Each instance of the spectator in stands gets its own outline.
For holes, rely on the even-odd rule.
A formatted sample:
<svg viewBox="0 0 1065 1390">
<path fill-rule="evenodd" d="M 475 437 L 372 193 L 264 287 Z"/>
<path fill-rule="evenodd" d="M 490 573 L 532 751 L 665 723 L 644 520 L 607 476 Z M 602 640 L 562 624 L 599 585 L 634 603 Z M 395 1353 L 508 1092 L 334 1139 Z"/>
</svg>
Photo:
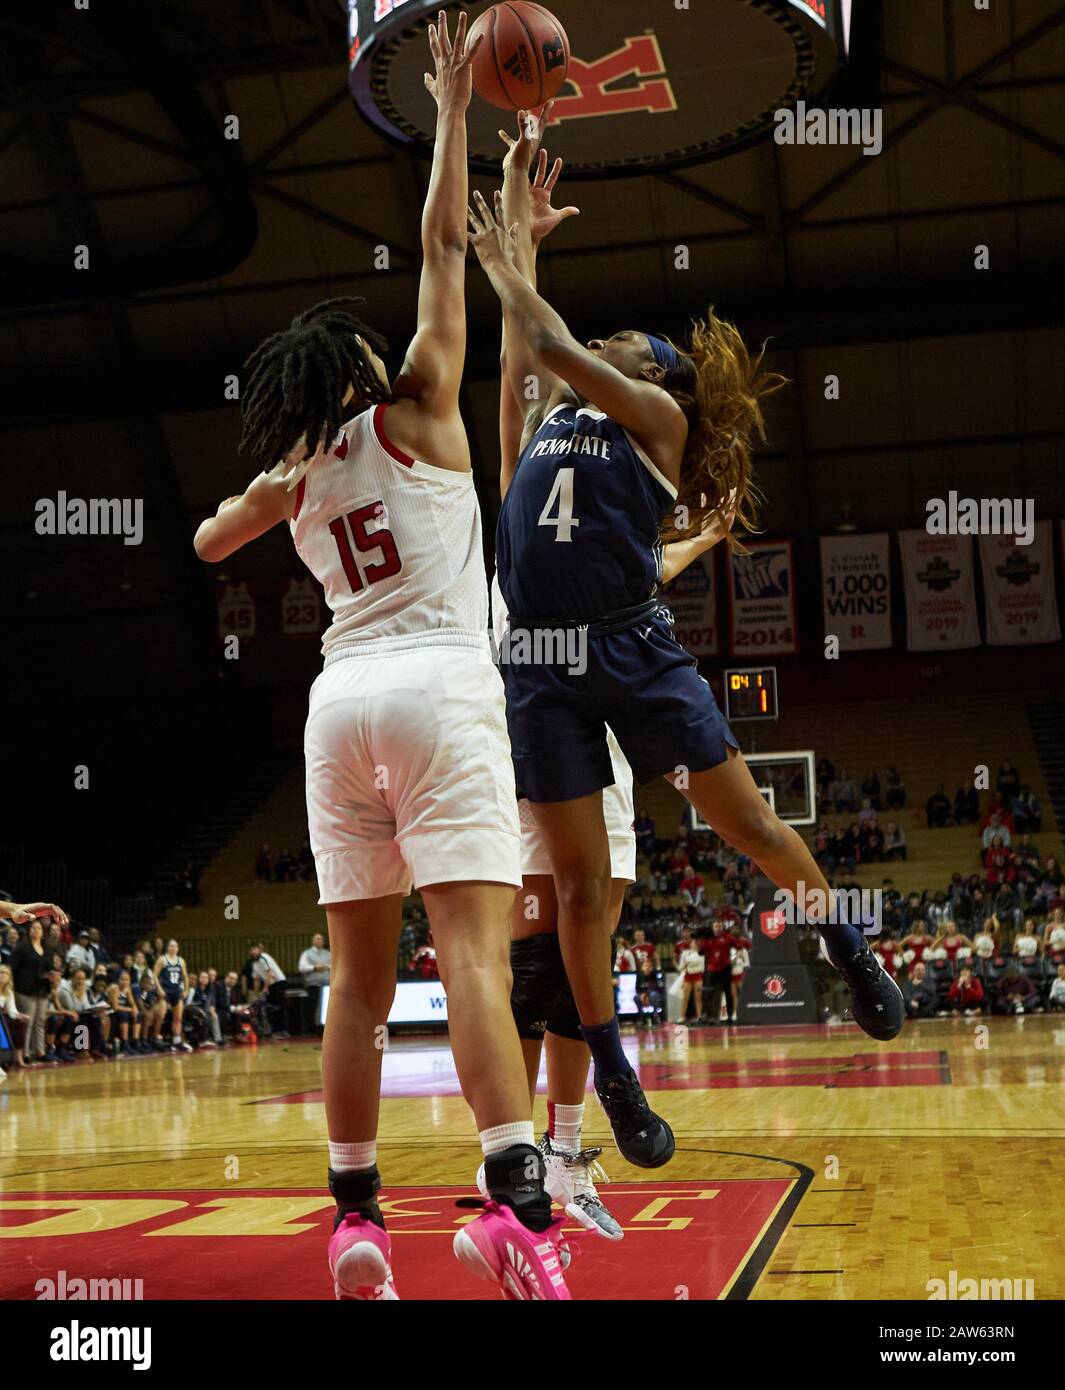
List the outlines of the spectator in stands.
<svg viewBox="0 0 1065 1390">
<path fill-rule="evenodd" d="M 649 858 L 655 849 L 656 837 L 655 823 L 645 808 L 641 808 L 634 823 L 634 831 L 636 839 L 638 853 Z"/>
<path fill-rule="evenodd" d="M 66 969 L 68 977 L 72 977 L 75 970 L 80 969 L 84 970 L 88 978 L 94 972 L 96 961 L 96 955 L 91 945 L 89 931 L 82 928 L 77 934 L 76 943 L 69 948 L 66 957 Z"/>
<path fill-rule="evenodd" d="M 881 808 L 881 785 L 879 776 L 875 769 L 871 769 L 862 781 L 861 790 L 863 797 L 867 799 L 872 809 L 878 813 Z"/>
<path fill-rule="evenodd" d="M 984 850 L 990 849 L 997 838 L 1001 847 L 1009 847 L 1011 843 L 1011 837 L 1009 828 L 1005 823 L 1001 814 L 998 810 L 991 812 L 988 823 L 983 830 L 981 842 Z"/>
<path fill-rule="evenodd" d="M 979 796 L 974 783 L 970 780 L 965 789 L 960 787 L 956 791 L 954 802 L 954 815 L 955 823 L 960 826 L 964 824 L 974 824 L 980 819 Z"/>
<path fill-rule="evenodd" d="M 996 931 L 996 924 L 992 916 L 988 916 L 983 919 L 977 932 L 973 939 L 973 949 L 975 957 L 979 960 L 986 961 L 995 957 L 998 952 L 998 935 Z"/>
<path fill-rule="evenodd" d="M 846 827 L 840 826 L 834 831 L 829 851 L 829 859 L 832 864 L 834 871 L 842 871 L 852 875 L 856 864 L 857 846 L 851 833 Z"/>
<path fill-rule="evenodd" d="M 1033 842 L 1031 832 L 1024 832 L 1012 850 L 1016 881 L 1022 887 L 1022 891 L 1027 895 L 1038 878 L 1040 863 L 1039 852 Z"/>
<path fill-rule="evenodd" d="M 1002 883 L 1012 882 L 1016 875 L 1014 857 L 1011 851 L 1005 847 L 1001 833 L 992 837 L 989 847 L 985 850 L 983 858 L 986 885 L 989 891 L 994 891 Z"/>
<path fill-rule="evenodd" d="M 951 806 L 944 790 L 943 784 L 941 782 L 926 803 L 926 815 L 929 828 L 942 828 L 946 826 L 951 810 Z"/>
<path fill-rule="evenodd" d="M 862 828 L 860 843 L 860 852 L 861 862 L 866 863 L 879 862 L 884 858 L 885 837 L 883 832 L 880 828 L 877 817 L 874 815 Z"/>
<path fill-rule="evenodd" d="M 1043 955 L 1053 958 L 1065 955 L 1065 910 L 1059 908 L 1047 918 L 1043 932 Z"/>
<path fill-rule="evenodd" d="M 0 947 L 0 964 L 9 965 L 15 948 L 20 940 L 20 935 L 17 927 L 10 925 L 3 934 L 3 943 Z"/>
<path fill-rule="evenodd" d="M 331 952 L 326 946 L 323 934 L 317 933 L 312 936 L 311 944 L 301 954 L 298 965 L 298 970 L 302 977 L 305 986 L 318 988 L 329 983 L 331 964 Z"/>
<path fill-rule="evenodd" d="M 901 942 L 904 962 L 908 965 L 921 964 L 927 951 L 932 948 L 934 938 L 927 931 L 925 919 L 919 916 L 914 922 L 912 930 Z"/>
<path fill-rule="evenodd" d="M 862 800 L 861 808 L 858 813 L 858 825 L 860 830 L 864 830 L 865 826 L 877 817 L 870 798 L 866 797 Z"/>
<path fill-rule="evenodd" d="M 816 762 L 815 773 L 815 778 L 819 799 L 827 800 L 831 783 L 836 780 L 836 773 L 834 765 L 827 756 L 823 756 Z"/>
<path fill-rule="evenodd" d="M 132 980 L 129 970 L 121 970 L 117 980 L 107 985 L 107 1000 L 112 1011 L 111 1020 L 111 1033 L 119 1051 L 126 1055 L 134 1055 L 148 1050 L 146 1045 L 140 1042 L 140 1015 L 134 998 Z"/>
<path fill-rule="evenodd" d="M 926 968 L 922 962 L 918 961 L 912 965 L 909 976 L 901 986 L 908 1017 L 913 1018 L 929 1018 L 935 1015 L 937 1003 L 935 987 L 926 979 Z"/>
<path fill-rule="evenodd" d="M 1014 801 L 1021 791 L 1020 775 L 1009 759 L 1005 759 L 998 772 L 996 780 L 996 790 L 1007 810 L 1011 809 Z"/>
<path fill-rule="evenodd" d="M 95 1058 L 102 1059 L 106 1055 L 103 1049 L 104 1038 L 101 1023 L 101 1016 L 104 1005 L 97 999 L 89 985 L 86 970 L 76 966 L 68 980 L 60 983 L 57 994 L 66 1022 L 59 1034 L 59 1041 L 64 1048 L 69 1048 L 72 1042 L 77 1049 L 80 1041 L 75 1030 L 83 1026 L 87 1031 L 88 1052 Z"/>
<path fill-rule="evenodd" d="M 887 769 L 885 776 L 886 788 L 885 799 L 886 809 L 893 811 L 901 810 L 905 805 L 906 793 L 899 772 L 893 765 Z"/>
<path fill-rule="evenodd" d="M 315 875 L 313 852 L 310 845 L 309 839 L 305 837 L 301 843 L 297 858 L 297 875 L 301 881 L 310 881 Z"/>
<path fill-rule="evenodd" d="M 1041 871 L 1032 896 L 1031 907 L 1036 914 L 1044 914 L 1052 911 L 1060 903 L 1063 880 L 1062 872 L 1054 856 L 1048 856 Z"/>
<path fill-rule="evenodd" d="M 831 856 L 832 830 L 827 820 L 822 818 L 813 837 L 812 848 L 813 857 L 818 864 L 826 873 L 834 872 L 834 864 L 830 864 Z"/>
<path fill-rule="evenodd" d="M 151 970 L 146 970 L 137 981 L 133 981 L 133 994 L 140 1016 L 141 1036 L 147 1050 L 166 1050 L 166 1043 L 161 1035 L 167 1012 L 167 1005 L 154 974 Z"/>
<path fill-rule="evenodd" d="M 984 990 L 981 981 L 973 975 L 972 970 L 966 966 L 959 971 L 958 977 L 951 985 L 947 993 L 947 999 L 952 1015 L 956 1017 L 963 1015 L 967 1017 L 981 1013 L 985 998 Z"/>
<path fill-rule="evenodd" d="M 292 882 L 296 880 L 297 866 L 296 861 L 291 854 L 288 848 L 282 848 L 279 855 L 275 866 L 274 875 L 275 882 Z"/>
<path fill-rule="evenodd" d="M 0 966 L 0 1014 L 4 1017 L 11 1040 L 16 1068 L 21 1069 L 27 1065 L 24 1053 L 30 1015 L 19 1010 L 14 989 L 12 970 L 9 964 L 5 963 Z"/>
<path fill-rule="evenodd" d="M 268 843 L 263 841 L 256 852 L 254 870 L 256 879 L 262 882 L 272 881 L 274 869 L 272 852 Z"/>
<path fill-rule="evenodd" d="M 999 984 L 994 1006 L 995 1012 L 1022 1014 L 1033 1012 L 1039 1000 L 1034 986 L 1028 976 L 1020 972 L 1015 964 L 1011 963 Z"/>
<path fill-rule="evenodd" d="M 197 973 L 191 1002 L 193 1006 L 201 1011 L 206 1024 L 207 1036 L 201 1046 L 205 1048 L 211 1048 L 222 1045 L 224 1040 L 220 1021 L 216 1005 L 214 986 L 209 971 L 203 970 Z"/>
<path fill-rule="evenodd" d="M 642 1019 L 646 1020 L 646 1026 L 651 1029 L 663 1020 L 664 991 L 661 971 L 657 970 L 656 960 L 642 955 L 638 961 L 638 976 L 636 984 L 636 996 Z"/>
<path fill-rule="evenodd" d="M 907 838 L 905 832 L 899 827 L 895 821 L 888 821 L 883 843 L 883 857 L 886 861 L 899 860 L 905 861 L 907 857 Z"/>
<path fill-rule="evenodd" d="M 1051 983 L 1048 1001 L 1052 1011 L 1065 1010 L 1065 963 L 1059 963 L 1055 979 Z"/>
<path fill-rule="evenodd" d="M 200 886 L 201 869 L 194 864 L 192 860 L 186 860 L 176 876 L 177 906 L 183 908 L 193 908 L 201 904 Z"/>
<path fill-rule="evenodd" d="M 259 1000 L 251 1003 L 246 1001 L 243 982 L 240 973 L 230 970 L 226 975 L 222 987 L 225 991 L 231 1028 L 238 1040 L 243 1040 L 245 1025 L 257 1031 L 258 1016 L 261 1011 L 258 1006 Z"/>
<path fill-rule="evenodd" d="M 699 1022 L 702 1017 L 702 998 L 705 969 L 705 959 L 698 943 L 694 940 L 691 927 L 686 925 L 681 928 L 681 936 L 674 949 L 674 967 L 682 982 L 680 998 L 680 1023 L 686 1023 L 689 1002 L 694 995 L 695 1015 L 694 1021 Z"/>
<path fill-rule="evenodd" d="M 1012 811 L 1016 830 L 1027 837 L 1033 832 L 1038 833 L 1041 829 L 1041 804 L 1026 784 L 1013 802 Z"/>
<path fill-rule="evenodd" d="M 99 928 L 94 927 L 89 929 L 90 946 L 93 951 L 97 966 L 101 963 L 109 967 L 112 963 L 112 958 L 110 953 L 103 941 Z"/>
<path fill-rule="evenodd" d="M 628 939 L 620 934 L 617 939 L 617 945 L 613 968 L 616 973 L 634 973 L 637 968 L 637 960 L 631 949 Z"/>
<path fill-rule="evenodd" d="M 688 905 L 698 906 L 704 901 L 704 881 L 702 875 L 689 865 L 681 876 L 676 889 Z"/>
<path fill-rule="evenodd" d="M 76 1061 L 76 1055 L 69 1045 L 73 1039 L 73 1028 L 78 1023 L 80 1015 L 76 1009 L 67 1007 L 62 994 L 68 989 L 68 984 L 59 971 L 52 971 L 49 976 L 48 1017 L 46 1027 L 47 1045 L 43 1060 L 50 1063 Z"/>
<path fill-rule="evenodd" d="M 657 968 L 657 950 L 654 944 L 647 941 L 645 929 L 636 928 L 633 935 L 632 951 L 637 961 L 638 969 L 644 960 L 650 960 L 655 968 Z"/>
<path fill-rule="evenodd" d="M 857 811 L 857 793 L 854 782 L 850 778 L 845 770 L 841 769 L 839 775 L 831 784 L 829 788 L 829 800 L 834 806 L 837 813 L 852 812 Z"/>
<path fill-rule="evenodd" d="M 412 965 L 424 980 L 439 980 L 439 970 L 436 950 L 430 933 L 428 941 L 417 948 L 412 959 Z"/>
<path fill-rule="evenodd" d="M 1040 952 L 1040 943 L 1034 919 L 1029 917 L 1025 921 L 1023 926 L 1014 939 L 1012 949 L 1013 955 L 1022 960 L 1036 957 Z"/>
<path fill-rule="evenodd" d="M 25 1051 L 26 1059 L 30 1061 L 41 1059 L 45 1052 L 45 1031 L 51 990 L 49 980 L 51 961 L 43 943 L 44 932 L 40 920 L 33 920 L 28 925 L 24 939 L 16 946 L 11 959 L 11 967 L 18 1011 L 28 1017 Z"/>
</svg>

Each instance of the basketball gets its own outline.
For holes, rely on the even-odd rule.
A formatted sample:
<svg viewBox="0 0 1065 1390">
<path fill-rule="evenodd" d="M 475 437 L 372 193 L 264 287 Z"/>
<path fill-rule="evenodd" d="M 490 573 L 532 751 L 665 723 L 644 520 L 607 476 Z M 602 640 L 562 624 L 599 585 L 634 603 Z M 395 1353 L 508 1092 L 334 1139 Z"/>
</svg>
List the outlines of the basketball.
<svg viewBox="0 0 1065 1390">
<path fill-rule="evenodd" d="M 483 33 L 485 39 L 473 60 L 473 83 L 478 95 L 495 107 L 512 110 L 539 108 L 557 94 L 566 78 L 570 55 L 569 40 L 558 20 L 544 7 L 529 0 L 507 0 L 493 6 L 479 17 L 468 32 L 470 43 Z"/>
</svg>

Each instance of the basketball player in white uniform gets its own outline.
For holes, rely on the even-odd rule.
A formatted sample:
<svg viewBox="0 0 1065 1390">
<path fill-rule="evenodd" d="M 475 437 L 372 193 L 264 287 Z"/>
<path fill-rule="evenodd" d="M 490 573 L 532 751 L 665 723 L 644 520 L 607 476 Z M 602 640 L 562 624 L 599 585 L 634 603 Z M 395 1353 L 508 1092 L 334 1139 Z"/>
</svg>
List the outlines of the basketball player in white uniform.
<svg viewBox="0 0 1065 1390">
<path fill-rule="evenodd" d="M 204 560 L 219 561 L 281 520 L 288 521 L 297 551 L 323 587 L 334 618 L 322 642 L 326 665 L 312 688 L 305 738 L 308 817 L 321 897 L 328 918 L 334 971 L 323 1048 L 323 1084 L 330 1140 L 330 1186 L 338 1205 L 328 1256 L 338 1298 L 394 1300 L 390 1245 L 376 1197 L 381 1185 L 375 1158 L 382 1048 L 394 993 L 403 896 L 415 886 L 426 904 L 449 1006 L 449 1031 L 457 1072 L 479 1129 L 487 1175 L 486 1210 L 456 1235 L 455 1252 L 467 1267 L 516 1299 L 569 1299 L 557 1253 L 561 1220 L 551 1218 L 542 1154 L 534 1144 L 525 1067 L 510 1008 L 507 916 L 520 880 L 519 830 L 502 683 L 491 659 L 479 513 L 458 397 L 465 347 L 464 287 L 468 185 L 465 116 L 472 88 L 464 13 L 452 44 L 443 11 L 429 32 L 436 74 L 425 81 L 439 108 L 433 167 L 424 213 L 417 332 L 394 385 L 370 343 L 381 341 L 330 301 L 303 314 L 253 353 L 243 402 L 244 444 L 269 466 L 238 499 L 230 499 L 197 531 L 196 549 Z"/>
<path fill-rule="evenodd" d="M 584 1148 L 580 1142 L 591 1054 L 580 1033 L 580 1018 L 567 981 L 558 938 L 558 906 L 549 850 L 527 799 L 519 800 L 522 888 L 511 911 L 512 1006 L 526 1062 L 531 1099 L 535 1099 L 542 1050 L 546 1053 L 548 1129 L 539 1142 L 547 1168 L 546 1186 L 549 1194 L 576 1222 L 614 1242 L 623 1238 L 623 1229 L 596 1192 L 595 1181 L 607 1179 L 598 1161 L 601 1148 Z M 633 772 L 609 727 L 606 732 L 615 783 L 602 791 L 610 859 L 610 915 L 616 929 L 627 888 L 636 879 L 636 843 L 634 829 Z M 534 256 L 543 238 L 577 208 L 553 209 L 550 196 L 563 166 L 557 158 L 548 173 L 548 157 L 542 149 L 530 187 L 530 215 Z M 500 401 L 501 495 L 506 495 L 519 456 L 524 417 L 503 370 Z M 668 583 L 697 557 L 725 538 L 725 529 L 711 525 L 701 537 L 664 546 L 660 559 L 661 583 Z M 508 159 L 531 159 L 550 120 L 551 103 L 536 120 L 520 129 L 517 143 L 500 131 L 509 148 Z M 505 653 L 508 615 L 497 578 L 493 577 L 490 602 L 496 652 Z M 483 1191 L 483 1170 L 477 1177 Z"/>
</svg>

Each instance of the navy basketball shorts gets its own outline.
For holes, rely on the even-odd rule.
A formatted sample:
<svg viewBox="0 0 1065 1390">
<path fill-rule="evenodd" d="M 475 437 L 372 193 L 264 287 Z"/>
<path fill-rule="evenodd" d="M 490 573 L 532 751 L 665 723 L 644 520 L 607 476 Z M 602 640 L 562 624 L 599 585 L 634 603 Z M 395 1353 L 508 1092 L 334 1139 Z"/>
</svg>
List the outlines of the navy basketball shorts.
<svg viewBox="0 0 1065 1390">
<path fill-rule="evenodd" d="M 164 998 L 168 1005 L 172 1007 L 183 1000 L 184 996 L 180 986 L 173 987 L 169 986 L 164 986 L 163 990 Z"/>
<path fill-rule="evenodd" d="M 668 614 L 663 609 L 622 632 L 586 636 L 586 665 L 505 661 L 500 666 L 504 681 L 508 727 L 519 795 L 535 803 L 573 800 L 614 784 L 605 728 L 608 723 L 640 783 L 680 769 L 698 773 L 720 765 L 738 745 L 693 657 L 676 640 Z"/>
</svg>

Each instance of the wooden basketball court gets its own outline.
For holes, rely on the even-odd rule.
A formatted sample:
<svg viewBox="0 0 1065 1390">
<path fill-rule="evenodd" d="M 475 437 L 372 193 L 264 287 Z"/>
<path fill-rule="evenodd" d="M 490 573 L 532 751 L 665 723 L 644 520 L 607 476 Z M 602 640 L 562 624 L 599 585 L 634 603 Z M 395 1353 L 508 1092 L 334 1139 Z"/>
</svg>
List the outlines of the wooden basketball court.
<svg viewBox="0 0 1065 1390">
<path fill-rule="evenodd" d="M 932 1279 L 1031 1281 L 1035 1299 L 1065 1298 L 1058 1215 L 1065 1173 L 1065 1019 L 989 1019 L 985 1035 L 969 1019 L 910 1023 L 897 1043 L 878 1046 L 852 1025 L 690 1030 L 661 1029 L 625 1041 L 654 1108 L 670 1120 L 679 1152 L 668 1168 L 652 1174 L 631 1168 L 618 1157 L 594 1097 L 590 1094 L 584 1141 L 604 1144 L 603 1162 L 612 1180 L 602 1194 L 626 1229 L 619 1245 L 575 1230 L 570 1285 L 577 1299 L 927 1299 Z M 330 1298 L 324 1250 L 330 1218 L 318 1047 L 311 1041 L 233 1047 L 223 1052 L 90 1063 L 11 1074 L 0 1090 L 0 1298 L 36 1298 L 41 1280 L 141 1279 L 144 1298 Z M 401 1298 L 491 1298 L 450 1257 L 450 1237 L 475 1214 L 454 1201 L 473 1192 L 479 1149 L 444 1039 L 394 1040 L 386 1056 L 379 1160 Z"/>
</svg>

